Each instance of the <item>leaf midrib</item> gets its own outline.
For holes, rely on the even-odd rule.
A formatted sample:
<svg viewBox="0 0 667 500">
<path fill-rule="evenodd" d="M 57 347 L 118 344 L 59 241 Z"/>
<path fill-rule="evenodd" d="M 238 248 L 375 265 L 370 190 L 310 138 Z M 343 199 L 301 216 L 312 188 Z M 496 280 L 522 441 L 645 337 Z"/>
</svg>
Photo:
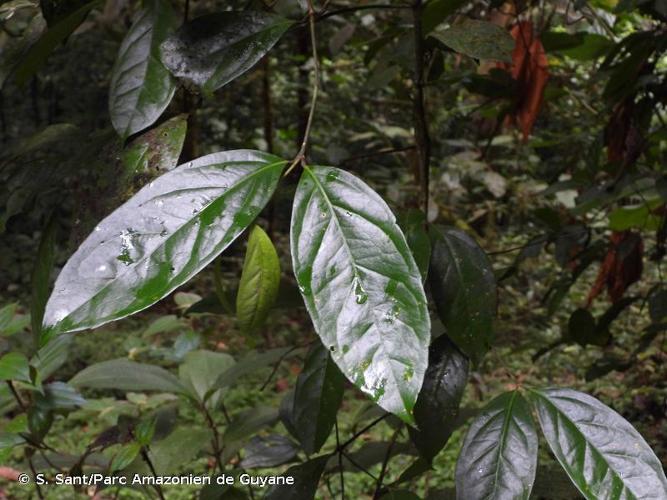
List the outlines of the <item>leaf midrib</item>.
<svg viewBox="0 0 667 500">
<path fill-rule="evenodd" d="M 265 171 L 287 163 L 285 160 L 280 160 L 261 167 L 248 175 L 243 177 L 239 181 L 232 185 L 219 196 L 214 198 L 193 218 L 189 219 L 176 229 L 148 254 L 135 262 L 134 267 L 146 261 L 149 255 L 154 254 L 156 250 L 160 248 L 185 226 L 190 224 L 195 220 L 200 217 L 202 213 L 223 196 L 227 195 L 255 177 Z M 127 267 L 126 272 L 118 275 L 111 279 L 90 298 L 81 304 L 67 315 L 52 326 L 60 324 L 66 319 L 71 317 L 87 304 L 91 302 L 110 286 L 127 274 Z M 76 331 L 92 327 L 79 325 L 76 329 L 67 331 Z M 138 310 L 140 311 L 153 304 L 151 304 Z M 44 328 L 50 325 L 43 325 Z"/>
</svg>

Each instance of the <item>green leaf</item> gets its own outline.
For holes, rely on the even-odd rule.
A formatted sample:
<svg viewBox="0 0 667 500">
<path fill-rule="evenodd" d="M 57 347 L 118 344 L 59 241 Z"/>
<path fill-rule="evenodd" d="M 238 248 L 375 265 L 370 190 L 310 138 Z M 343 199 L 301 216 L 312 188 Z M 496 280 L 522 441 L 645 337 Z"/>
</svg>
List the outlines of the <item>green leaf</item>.
<svg viewBox="0 0 667 500">
<path fill-rule="evenodd" d="M 485 253 L 473 239 L 465 233 L 457 229 L 448 228 L 442 230 L 432 229 L 433 247 L 429 276 L 429 281 L 437 312 L 446 329 L 447 336 L 477 365 L 490 347 L 493 339 L 493 323 L 496 311 L 496 286 L 492 267 Z"/>
<path fill-rule="evenodd" d="M 418 429 L 409 428 L 410 437 L 422 456 L 430 463 L 445 445 L 455 428 L 459 407 L 467 381 L 469 364 L 467 359 L 444 334 L 434 341 L 430 349 L 429 364 L 415 408 L 414 414 Z"/>
<path fill-rule="evenodd" d="M 259 406 L 241 413 L 232 420 L 225 431 L 223 437 L 223 441 L 226 446 L 236 442 L 242 441 L 255 434 L 260 430 L 277 422 L 279 417 L 277 409 L 266 406 Z"/>
<path fill-rule="evenodd" d="M 428 34 L 457 10 L 467 2 L 467 0 L 430 0 L 425 6 L 422 12 L 422 30 L 424 34 Z"/>
<path fill-rule="evenodd" d="M 17 314 L 18 304 L 14 303 L 10 303 L 0 309 L 0 335 L 5 336 L 12 336 L 26 328 L 30 322 L 28 315 Z"/>
<path fill-rule="evenodd" d="M 323 455 L 309 460 L 303 463 L 291 467 L 282 475 L 287 478 L 293 478 L 293 483 L 274 486 L 267 493 L 263 500 L 310 500 L 314 499 L 320 479 L 329 459 L 330 455 Z"/>
<path fill-rule="evenodd" d="M 528 403 L 518 391 L 505 393 L 491 401 L 472 422 L 467 434 L 457 462 L 456 473 L 456 487 L 457 499 L 465 500 L 474 498 L 495 499 L 529 499 L 535 477 L 537 464 L 538 438 Z"/>
<path fill-rule="evenodd" d="M 129 174 L 133 175 L 140 174 L 160 174 L 171 170 L 177 166 L 178 159 L 181 153 L 187 130 L 187 122 L 186 115 L 179 115 L 162 123 L 158 126 L 142 134 L 131 141 L 126 147 L 123 153 L 123 162 Z"/>
<path fill-rule="evenodd" d="M 26 382 L 31 382 L 30 369 L 28 359 L 23 354 L 16 352 L 11 352 L 0 357 L 0 380 L 6 381 L 11 380 Z"/>
<path fill-rule="evenodd" d="M 529 398 L 536 411 L 545 437 L 554 455 L 584 497 L 591 500 L 603 498 L 667 498 L 667 481 L 660 462 L 641 435 L 620 415 L 593 397 L 574 390 L 553 388 L 555 389 L 530 390 Z"/>
<path fill-rule="evenodd" d="M 420 500 L 420 497 L 414 493 L 408 490 L 393 490 L 384 495 L 379 498 L 382 500 Z"/>
<path fill-rule="evenodd" d="M 205 401 L 206 395 L 210 390 L 219 376 L 230 368 L 235 365 L 234 358 L 230 355 L 225 353 L 221 353 L 203 350 L 188 352 L 185 356 L 185 361 L 179 368 L 179 376 L 184 385 L 188 388 L 188 392 L 196 399 L 201 402 Z M 217 392 L 208 398 L 209 407 L 215 408 L 220 400 L 221 392 Z"/>
<path fill-rule="evenodd" d="M 28 50 L 15 70 L 16 79 L 19 85 L 24 85 L 39 69 L 44 63 L 53 50 L 70 35 L 74 32 L 77 27 L 82 23 L 92 8 L 101 3 L 101 0 L 92 0 L 71 13 L 55 24 L 47 29 L 33 45 Z"/>
<path fill-rule="evenodd" d="M 269 311 L 277 298 L 280 282 L 280 264 L 276 250 L 267 234 L 258 226 L 254 226 L 250 234 L 244 262 L 242 274 L 236 299 L 236 313 L 243 333 L 248 333 L 256 330 L 265 323 Z"/>
<path fill-rule="evenodd" d="M 305 167 L 297 189 L 292 213 L 291 248 L 294 272 L 309 313 L 319 335 L 343 373 L 382 407 L 413 424 L 412 412 L 427 365 L 430 324 L 420 273 L 404 237 L 386 203 L 360 179 L 340 169 L 329 167 Z"/>
<path fill-rule="evenodd" d="M 57 225 L 56 218 L 52 216 L 46 226 L 41 237 L 31 278 L 32 286 L 31 311 L 30 310 L 31 318 L 32 334 L 35 339 L 39 339 L 41 333 L 42 321 L 49 293 L 51 273 L 53 269 L 55 260 L 56 233 Z"/>
<path fill-rule="evenodd" d="M 62 335 L 51 340 L 36 353 L 31 360 L 30 363 L 36 370 L 42 380 L 46 380 L 50 376 L 68 360 L 69 347 L 73 341 L 71 335 Z"/>
<path fill-rule="evenodd" d="M 113 458 L 110 467 L 110 471 L 114 472 L 122 470 L 129 466 L 137 457 L 141 450 L 141 444 L 133 442 L 123 446 L 120 449 Z"/>
<path fill-rule="evenodd" d="M 205 92 L 210 93 L 225 85 L 247 71 L 259 61 L 273 46 L 293 23 L 289 20 L 269 13 L 248 11 L 238 12 L 229 11 L 202 16 L 186 24 L 164 42 L 161 47 L 162 60 L 167 68 L 177 77 L 202 88 Z"/>
<path fill-rule="evenodd" d="M 306 359 L 303 371 L 298 375 L 289 419 L 296 436 L 307 454 L 311 455 L 318 452 L 327 439 L 335 423 L 336 415 L 342 401 L 345 380 L 331 358 L 329 350 L 320 344 L 311 349 Z"/>
<path fill-rule="evenodd" d="M 44 323 L 51 334 L 92 328 L 133 314 L 150 306 L 190 279 L 233 242 L 254 219 L 272 196 L 286 162 L 274 156 L 249 149 L 212 154 L 184 164 L 154 180 L 100 223 L 69 260 L 59 275 L 46 308 Z"/>
<path fill-rule="evenodd" d="M 609 216 L 609 228 L 615 231 L 623 231 L 634 228 L 650 231 L 655 231 L 661 227 L 663 219 L 660 213 L 660 208 L 663 202 L 660 198 L 656 200 L 651 200 L 641 205 L 634 207 L 624 207 L 614 210 Z"/>
<path fill-rule="evenodd" d="M 173 77 L 160 60 L 160 46 L 176 27 L 176 18 L 169 1 L 164 0 L 149 0 L 141 11 L 121 44 L 111 77 L 109 100 L 109 108 L 112 124 L 121 137 L 125 138 L 150 126 L 157 120 L 169 104 L 174 94 L 176 87 Z"/>
<path fill-rule="evenodd" d="M 165 438 L 152 443 L 148 454 L 158 474 L 165 475 L 174 474 L 179 471 L 181 467 L 192 462 L 209 444 L 211 440 L 211 433 L 209 429 L 187 426 L 175 430 Z"/>
<path fill-rule="evenodd" d="M 540 39 L 546 52 L 556 52 L 579 61 L 587 61 L 598 58 L 606 54 L 609 49 L 614 45 L 612 41 L 601 34 L 581 32 L 574 33 L 547 31 L 540 34 Z"/>
<path fill-rule="evenodd" d="M 35 405 L 45 410 L 71 410 L 84 405 L 86 401 L 71 385 L 61 382 L 54 382 L 44 386 L 44 395 L 37 395 L 35 399 Z"/>
<path fill-rule="evenodd" d="M 602 346 L 606 344 L 609 338 L 609 330 L 598 328 L 595 319 L 587 309 L 577 308 L 571 315 L 568 321 L 567 339 L 576 342 L 582 346 L 593 345 Z"/>
<path fill-rule="evenodd" d="M 445 30 L 432 33 L 433 37 L 455 51 L 477 59 L 511 62 L 515 43 L 511 35 L 503 28 L 490 22 L 470 19 L 465 19 L 463 22 L 456 24 Z"/>
<path fill-rule="evenodd" d="M 91 365 L 75 375 L 69 382 L 72 386 L 100 389 L 115 389 L 125 391 L 156 391 L 178 393 L 183 393 L 185 389 L 179 380 L 169 372 L 162 368 L 156 366 L 134 362 L 123 358 L 105 361 Z"/>
<path fill-rule="evenodd" d="M 422 282 L 426 279 L 428 272 L 431 254 L 431 241 L 425 228 L 427 224 L 426 218 L 423 212 L 419 210 L 411 210 L 403 217 L 399 221 L 400 226 L 405 234 L 407 242 L 422 276 Z"/>
<path fill-rule="evenodd" d="M 238 362 L 219 376 L 209 391 L 209 395 L 214 390 L 231 386 L 240 378 L 247 375 L 277 363 L 286 358 L 289 353 L 295 354 L 299 351 L 289 348 L 277 348 L 261 353 L 254 352 L 237 361 Z"/>
<path fill-rule="evenodd" d="M 266 436 L 254 436 L 244 448 L 244 457 L 240 463 L 240 466 L 245 469 L 275 467 L 286 463 L 292 460 L 296 457 L 298 448 L 291 440 L 284 436 L 274 434 Z"/>
</svg>

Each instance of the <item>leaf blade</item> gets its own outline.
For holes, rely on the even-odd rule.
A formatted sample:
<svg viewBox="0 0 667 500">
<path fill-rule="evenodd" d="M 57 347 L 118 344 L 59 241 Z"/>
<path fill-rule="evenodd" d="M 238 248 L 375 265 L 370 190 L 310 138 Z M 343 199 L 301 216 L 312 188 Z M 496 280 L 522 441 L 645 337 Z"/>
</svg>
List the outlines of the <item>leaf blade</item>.
<svg viewBox="0 0 667 500">
<path fill-rule="evenodd" d="M 659 460 L 639 433 L 625 419 L 593 397 L 570 389 L 530 390 L 529 398 L 536 410 L 541 427 L 549 445 L 558 460 L 582 495 L 588 499 L 607 498 L 664 498 L 667 494 L 667 482 Z"/>
<path fill-rule="evenodd" d="M 113 126 L 121 137 L 125 138 L 148 127 L 156 121 L 169 104 L 175 92 L 176 86 L 170 73 L 160 60 L 159 47 L 175 27 L 176 18 L 169 3 L 162 0 L 151 0 L 141 12 L 122 42 L 112 73 L 109 97 L 109 109 Z"/>
<path fill-rule="evenodd" d="M 456 485 L 457 499 L 479 498 L 492 499 L 521 499 L 528 500 L 534 482 L 537 464 L 538 439 L 528 403 L 518 391 L 501 394 L 487 405 L 480 416 L 473 421 L 466 437 L 457 462 L 456 473 Z M 489 440 L 493 445 L 488 445 Z"/>
<path fill-rule="evenodd" d="M 305 167 L 296 193 L 292 215 L 291 246 L 294 272 L 309 313 L 324 345 L 330 348 L 334 360 L 344 374 L 382 407 L 413 424 L 412 411 L 426 370 L 430 332 L 430 323 L 420 274 L 405 239 L 388 207 L 380 197 L 359 179 L 342 170 L 331 167 Z"/>
<path fill-rule="evenodd" d="M 286 162 L 274 156 L 250 150 L 237 150 L 205 156 L 171 170 L 143 188 L 132 198 L 100 223 L 69 260 L 59 275 L 46 308 L 44 326 L 53 334 L 92 328 L 133 314 L 148 307 L 191 278 L 233 242 L 258 214 L 272 196 Z"/>
</svg>

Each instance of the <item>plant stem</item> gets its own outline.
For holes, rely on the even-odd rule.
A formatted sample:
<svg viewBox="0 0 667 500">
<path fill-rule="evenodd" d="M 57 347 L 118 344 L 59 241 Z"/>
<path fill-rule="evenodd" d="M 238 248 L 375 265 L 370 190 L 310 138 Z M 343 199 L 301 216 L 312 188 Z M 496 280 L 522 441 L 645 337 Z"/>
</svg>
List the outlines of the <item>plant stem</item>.
<svg viewBox="0 0 667 500">
<path fill-rule="evenodd" d="M 387 413 L 377 418 L 369 424 L 356 433 L 349 439 L 342 444 L 337 446 L 337 451 L 343 450 L 352 443 L 358 438 L 366 432 L 385 419 L 390 415 Z"/>
<path fill-rule="evenodd" d="M 305 162 L 305 157 L 307 149 L 319 92 L 320 73 L 315 26 L 315 12 L 313 7 L 312 0 L 308 0 L 308 15 L 309 27 L 312 55 L 314 66 L 314 80 L 311 99 L 310 108 L 306 124 L 300 149 L 284 175 L 287 176 L 297 164 Z"/>
<path fill-rule="evenodd" d="M 421 198 L 422 206 L 425 214 L 428 214 L 430 170 L 430 138 L 426 116 L 424 90 L 424 61 L 425 53 L 424 49 L 421 17 L 423 8 L 421 0 L 415 0 L 413 7 L 413 22 L 415 61 L 413 80 L 414 85 L 413 108 L 414 131 L 419 163 Z"/>
<path fill-rule="evenodd" d="M 146 447 L 142 445 L 140 453 L 144 461 L 148 466 L 150 471 L 154 478 L 159 477 L 150 458 L 147 451 Z M 154 484 L 154 488 L 160 500 L 165 500 L 165 498 L 161 488 L 159 484 Z"/>
<path fill-rule="evenodd" d="M 215 468 L 219 469 L 221 473 L 223 472 L 222 455 L 222 450 L 220 444 L 220 436 L 214 421 L 210 413 L 206 407 L 204 402 L 201 405 L 201 409 L 205 417 L 208 426 L 212 433 L 213 437 L 212 443 L 213 451 L 215 456 L 216 464 Z M 224 412 L 224 413 L 227 418 L 226 412 Z"/>
<path fill-rule="evenodd" d="M 376 488 L 373 497 L 375 499 L 380 498 L 382 487 L 383 481 L 387 471 L 389 461 L 391 457 L 391 452 L 402 429 L 402 426 L 399 426 L 394 433 L 389 443 L 386 454 L 383 461 L 381 469 L 380 475 L 377 480 L 376 484 Z"/>
<path fill-rule="evenodd" d="M 44 496 L 39 484 L 36 480 L 37 473 L 34 466 L 32 459 L 32 456 L 29 456 L 26 454 L 29 467 L 33 475 L 33 479 L 35 482 L 35 486 L 37 494 L 37 495 L 40 499 L 44 499 Z"/>
<path fill-rule="evenodd" d="M 340 441 L 338 421 L 336 417 L 335 424 L 336 442 L 338 453 L 338 459 L 340 479 L 341 489 L 341 498 L 344 500 L 345 496 L 345 485 L 343 465 L 342 460 L 343 454 L 343 450 L 340 446 Z"/>
<path fill-rule="evenodd" d="M 9 389 L 21 410 L 24 412 L 28 411 L 27 410 L 27 406 L 26 408 L 25 404 L 17 391 L 14 386 L 12 381 L 11 380 L 7 380 L 6 382 L 9 388 Z"/>
</svg>

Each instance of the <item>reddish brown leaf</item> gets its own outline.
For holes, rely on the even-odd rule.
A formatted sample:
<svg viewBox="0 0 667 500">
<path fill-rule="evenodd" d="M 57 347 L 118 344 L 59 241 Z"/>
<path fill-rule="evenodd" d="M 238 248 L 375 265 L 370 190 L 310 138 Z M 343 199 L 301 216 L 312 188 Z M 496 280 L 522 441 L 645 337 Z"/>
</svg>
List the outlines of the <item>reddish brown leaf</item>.
<svg viewBox="0 0 667 500">
<path fill-rule="evenodd" d="M 531 21 L 521 21 L 510 31 L 516 42 L 512 57 L 512 66 L 504 65 L 510 72 L 512 77 L 517 81 L 518 94 L 515 109 L 509 120 L 521 130 L 525 140 L 530 135 L 541 108 L 545 90 L 549 77 L 548 62 L 543 45 L 535 33 Z"/>
<path fill-rule="evenodd" d="M 643 271 L 643 242 L 640 235 L 631 231 L 613 232 L 610 238 L 610 246 L 601 266 L 595 282 L 587 298 L 587 307 L 602 291 L 606 286 L 610 300 L 614 303 L 620 301 L 628 287 L 640 279 Z"/>
</svg>

